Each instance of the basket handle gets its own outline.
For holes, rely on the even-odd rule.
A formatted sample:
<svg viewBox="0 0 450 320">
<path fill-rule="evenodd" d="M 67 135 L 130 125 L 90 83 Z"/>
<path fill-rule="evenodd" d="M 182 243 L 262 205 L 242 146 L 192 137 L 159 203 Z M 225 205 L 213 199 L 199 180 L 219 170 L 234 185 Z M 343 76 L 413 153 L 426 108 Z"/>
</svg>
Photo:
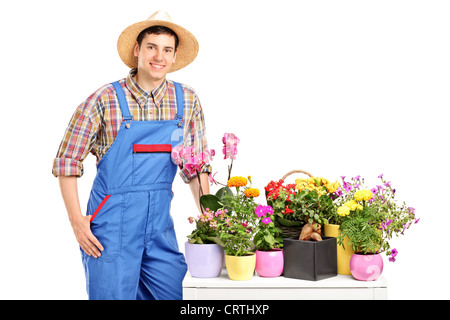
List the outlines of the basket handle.
<svg viewBox="0 0 450 320">
<path fill-rule="evenodd" d="M 302 173 L 308 175 L 309 177 L 313 177 L 314 176 L 309 173 L 305 171 L 301 170 L 294 170 L 292 171 L 291 171 L 286 174 L 282 177 L 282 180 L 286 180 L 284 179 L 286 178 L 290 175 L 294 173 Z"/>
</svg>

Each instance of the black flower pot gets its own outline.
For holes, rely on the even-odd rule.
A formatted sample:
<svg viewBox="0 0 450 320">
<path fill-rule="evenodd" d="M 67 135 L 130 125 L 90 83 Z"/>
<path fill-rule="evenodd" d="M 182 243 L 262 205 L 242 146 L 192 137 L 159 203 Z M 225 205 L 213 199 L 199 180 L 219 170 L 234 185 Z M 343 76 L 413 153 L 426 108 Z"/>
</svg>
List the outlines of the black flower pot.
<svg viewBox="0 0 450 320">
<path fill-rule="evenodd" d="M 311 280 L 315 281 L 335 276 L 337 275 L 337 253 L 336 238 L 332 237 L 322 237 L 323 241 L 304 241 L 291 238 L 284 238 L 284 271 L 283 276 L 289 278 L 293 278 L 305 280 Z"/>
</svg>

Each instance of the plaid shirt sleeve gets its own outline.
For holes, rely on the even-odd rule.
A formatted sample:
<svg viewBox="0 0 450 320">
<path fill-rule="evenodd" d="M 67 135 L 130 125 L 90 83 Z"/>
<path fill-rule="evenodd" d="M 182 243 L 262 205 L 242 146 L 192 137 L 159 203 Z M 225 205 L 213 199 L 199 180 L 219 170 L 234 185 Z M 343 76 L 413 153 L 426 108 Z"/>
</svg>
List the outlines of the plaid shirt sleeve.
<svg viewBox="0 0 450 320">
<path fill-rule="evenodd" d="M 87 156 L 92 148 L 96 138 L 96 133 L 98 130 L 98 120 L 96 116 L 97 112 L 98 96 L 94 93 L 83 103 L 76 109 L 69 123 L 62 140 L 53 163 L 52 175 L 57 176 L 77 176 L 79 177 L 83 175 L 83 161 Z"/>
<path fill-rule="evenodd" d="M 204 116 L 202 108 L 199 100 L 197 96 L 193 90 L 186 86 L 184 87 L 185 99 L 185 103 L 193 103 L 193 111 L 189 118 L 185 119 L 184 140 L 184 145 L 195 146 L 196 153 L 200 153 L 208 149 L 207 141 L 206 136 Z M 189 183 L 196 175 L 191 175 L 187 170 L 183 169 L 179 171 L 181 177 L 185 183 Z M 211 173 L 212 169 L 210 164 L 205 164 L 202 168 L 201 172 Z"/>
</svg>

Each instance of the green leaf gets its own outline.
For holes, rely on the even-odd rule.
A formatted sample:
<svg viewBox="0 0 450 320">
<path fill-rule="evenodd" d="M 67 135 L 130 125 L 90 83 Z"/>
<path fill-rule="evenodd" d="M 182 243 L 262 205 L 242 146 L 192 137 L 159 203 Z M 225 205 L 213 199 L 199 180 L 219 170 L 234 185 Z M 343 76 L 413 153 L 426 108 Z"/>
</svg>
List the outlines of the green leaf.
<svg viewBox="0 0 450 320">
<path fill-rule="evenodd" d="M 276 242 L 275 241 L 274 237 L 270 234 L 269 235 L 265 235 L 264 238 L 264 240 L 272 246 L 274 246 L 272 245 Z"/>
<path fill-rule="evenodd" d="M 218 209 L 222 208 L 222 205 L 220 204 L 220 200 L 217 196 L 209 194 L 208 194 L 200 197 L 200 202 L 204 209 L 208 208 L 213 211 L 217 211 Z"/>
<path fill-rule="evenodd" d="M 221 240 L 219 237 L 213 237 L 207 236 L 209 237 L 205 237 L 209 240 L 223 247 L 225 245 Z"/>
<path fill-rule="evenodd" d="M 216 193 L 216 196 L 221 200 L 223 200 L 225 194 L 226 195 L 233 195 L 233 194 L 232 190 L 228 187 L 224 187 L 220 188 Z"/>
</svg>

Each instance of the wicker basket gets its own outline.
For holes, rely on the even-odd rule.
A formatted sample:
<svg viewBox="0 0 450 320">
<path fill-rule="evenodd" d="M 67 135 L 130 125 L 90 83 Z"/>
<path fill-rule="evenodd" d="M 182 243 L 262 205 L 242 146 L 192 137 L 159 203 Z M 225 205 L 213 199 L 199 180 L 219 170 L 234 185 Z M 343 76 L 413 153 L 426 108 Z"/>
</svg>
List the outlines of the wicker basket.
<svg viewBox="0 0 450 320">
<path fill-rule="evenodd" d="M 293 238 L 298 239 L 299 237 L 304 224 L 297 226 L 285 226 L 278 223 L 277 222 L 277 226 L 282 230 L 282 236 L 286 238 Z M 301 170 L 294 170 L 285 174 L 282 178 L 282 180 L 284 180 L 289 176 L 292 174 L 297 173 L 302 173 L 310 177 L 314 177 L 311 174 L 305 171 Z"/>
</svg>

